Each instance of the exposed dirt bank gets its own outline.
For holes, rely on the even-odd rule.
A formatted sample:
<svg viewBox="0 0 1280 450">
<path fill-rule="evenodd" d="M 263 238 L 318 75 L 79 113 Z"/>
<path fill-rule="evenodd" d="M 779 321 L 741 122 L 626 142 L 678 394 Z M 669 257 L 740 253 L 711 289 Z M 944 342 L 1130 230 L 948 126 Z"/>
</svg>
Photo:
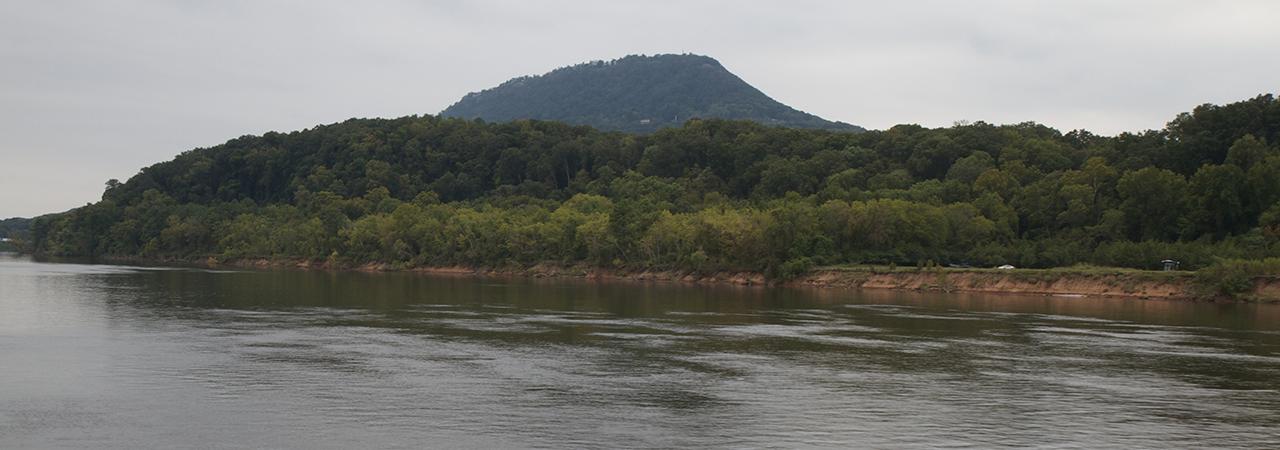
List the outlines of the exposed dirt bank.
<svg viewBox="0 0 1280 450">
<path fill-rule="evenodd" d="M 1085 269 L 1017 269 L 1013 270 L 969 269 L 919 270 L 913 268 L 818 268 L 792 280 L 781 283 L 767 279 L 762 273 L 725 271 L 708 273 L 680 271 L 614 269 L 543 264 L 527 267 L 483 268 L 457 266 L 401 268 L 382 263 L 355 265 L 334 262 L 289 259 L 181 260 L 149 260 L 106 258 L 110 262 L 252 268 L 262 269 L 291 268 L 310 270 L 347 270 L 371 272 L 395 271 L 452 276 L 480 276 L 546 278 L 574 278 L 594 280 L 616 280 L 756 286 L 776 285 L 821 288 L 881 289 L 919 291 L 1002 293 L 1066 296 L 1083 296 L 1194 300 L 1205 299 L 1197 295 L 1192 272 L 1164 272 L 1093 268 Z M 1261 301 L 1280 302 L 1280 278 L 1258 278 L 1250 298 Z"/>
<path fill-rule="evenodd" d="M 1196 299 L 1192 276 L 1188 273 L 1141 272 L 1108 273 L 1027 270 L 1009 271 L 965 270 L 872 272 L 868 270 L 818 270 L 791 283 L 796 284 L 826 287 L 835 286 L 861 288 L 958 292 L 1012 293 L 1071 296 L 1093 296 L 1174 299 Z"/>
</svg>

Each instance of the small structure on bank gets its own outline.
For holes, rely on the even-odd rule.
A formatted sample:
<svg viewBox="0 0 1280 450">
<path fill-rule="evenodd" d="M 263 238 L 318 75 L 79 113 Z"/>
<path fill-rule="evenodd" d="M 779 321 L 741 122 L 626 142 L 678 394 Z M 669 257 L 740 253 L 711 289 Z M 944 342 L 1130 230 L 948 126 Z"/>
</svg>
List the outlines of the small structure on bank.
<svg viewBox="0 0 1280 450">
<path fill-rule="evenodd" d="M 1169 271 L 1178 270 L 1180 263 L 1179 261 L 1170 259 L 1166 259 L 1161 261 L 1164 271 Z"/>
</svg>

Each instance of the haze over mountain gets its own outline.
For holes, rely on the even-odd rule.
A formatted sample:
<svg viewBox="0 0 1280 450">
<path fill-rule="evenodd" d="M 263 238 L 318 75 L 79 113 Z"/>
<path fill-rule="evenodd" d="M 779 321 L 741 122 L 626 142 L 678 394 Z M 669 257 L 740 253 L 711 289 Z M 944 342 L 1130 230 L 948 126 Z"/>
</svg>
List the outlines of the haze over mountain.
<svg viewBox="0 0 1280 450">
<path fill-rule="evenodd" d="M 440 115 L 498 122 L 525 119 L 555 120 L 578 125 L 589 125 L 600 129 L 634 132 L 651 132 L 663 127 L 674 126 L 693 118 L 711 118 L 749 120 L 772 126 L 850 131 L 864 131 L 860 127 L 841 122 L 834 122 L 793 108 L 776 101 L 727 70 L 712 57 L 689 54 L 665 54 L 651 56 L 633 55 L 610 61 L 595 61 L 557 69 L 543 75 L 517 77 L 491 89 L 469 94 L 443 111 Z"/>
</svg>

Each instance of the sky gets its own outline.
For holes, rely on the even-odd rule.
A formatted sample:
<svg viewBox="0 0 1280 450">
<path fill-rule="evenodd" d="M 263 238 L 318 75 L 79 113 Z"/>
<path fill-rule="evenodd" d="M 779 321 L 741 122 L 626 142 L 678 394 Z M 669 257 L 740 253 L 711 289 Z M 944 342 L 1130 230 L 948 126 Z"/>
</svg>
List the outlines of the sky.
<svg viewBox="0 0 1280 450">
<path fill-rule="evenodd" d="M 1103 135 L 1160 128 L 1177 114 L 1204 103 L 1228 103 L 1278 90 L 1280 71 L 1280 1 L 825 1 L 410 1 L 90 1 L 0 0 L 0 218 L 57 212 L 99 200 L 106 179 L 127 180 L 141 168 L 194 148 L 212 146 L 241 135 L 302 129 L 352 118 L 435 114 L 465 95 L 511 78 L 592 60 L 608 60 L 631 54 L 696 53 L 714 57 L 735 74 L 782 103 L 825 117 L 879 130 L 906 122 L 941 128 L 962 120 L 1007 123 L 1035 121 L 1064 130 L 1087 129 Z"/>
</svg>

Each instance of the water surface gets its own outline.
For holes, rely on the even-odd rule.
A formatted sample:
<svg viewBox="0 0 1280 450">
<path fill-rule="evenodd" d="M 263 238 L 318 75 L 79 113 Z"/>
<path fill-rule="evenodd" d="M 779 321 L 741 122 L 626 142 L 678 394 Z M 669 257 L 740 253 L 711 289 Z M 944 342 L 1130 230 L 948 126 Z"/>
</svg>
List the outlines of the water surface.
<svg viewBox="0 0 1280 450">
<path fill-rule="evenodd" d="M 0 253 L 0 448 L 212 448 L 811 447 L 1275 447 L 1280 444 L 1280 313 L 1277 306 L 996 295 L 953 295 L 866 291 L 768 289 L 657 284 L 483 279 L 391 274 L 173 269 L 37 262 Z"/>
</svg>

